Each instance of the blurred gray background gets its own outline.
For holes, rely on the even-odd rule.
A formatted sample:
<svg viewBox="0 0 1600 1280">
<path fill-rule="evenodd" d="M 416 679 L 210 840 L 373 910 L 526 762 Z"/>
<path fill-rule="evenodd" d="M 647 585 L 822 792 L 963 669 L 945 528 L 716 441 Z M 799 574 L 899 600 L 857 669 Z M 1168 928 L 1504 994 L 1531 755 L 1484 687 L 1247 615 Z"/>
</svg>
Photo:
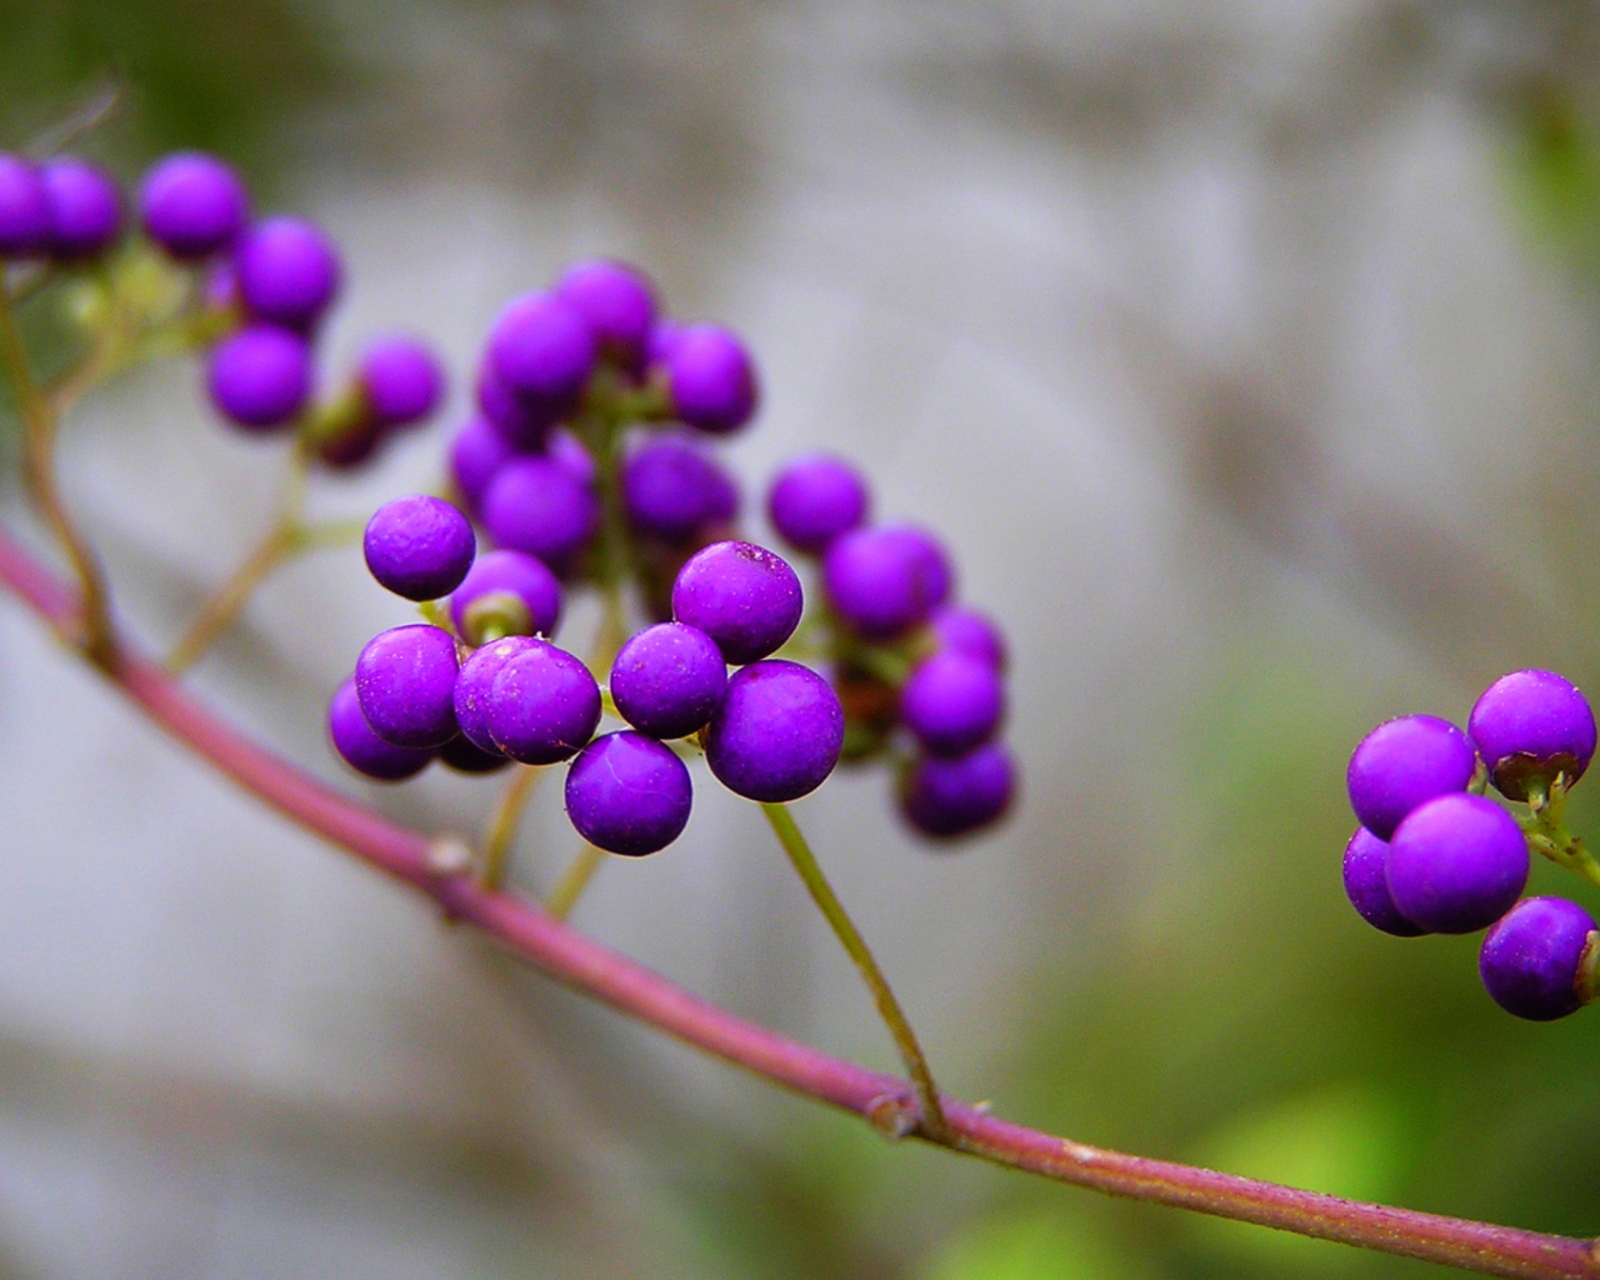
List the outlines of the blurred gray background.
<svg viewBox="0 0 1600 1280">
<path fill-rule="evenodd" d="M 897 987 L 946 1089 L 1071 1136 L 1349 1194 L 1565 1232 L 1600 1231 L 1600 1014 L 1541 1028 L 1500 1016 L 1477 985 L 1474 939 L 1395 941 L 1363 927 L 1341 897 L 1344 759 L 1372 723 L 1411 710 L 1462 719 L 1490 678 L 1540 664 L 1596 688 L 1596 268 L 1600 238 L 1596 11 L 1582 3 L 1227 2 L 463 4 L 0 0 L 0 118 L 14 147 L 115 76 L 130 103 L 88 146 L 129 178 L 165 146 L 214 146 L 244 163 L 264 209 L 302 212 L 329 227 L 347 252 L 347 290 L 323 348 L 332 371 L 373 331 L 407 328 L 437 341 L 453 371 L 451 412 L 356 478 L 317 481 L 315 514 L 362 518 L 387 497 L 434 485 L 486 326 L 502 302 L 586 254 L 622 255 L 650 270 L 676 314 L 725 320 L 749 338 L 762 368 L 764 413 L 726 452 L 747 484 L 745 529 L 764 539 L 761 488 L 787 456 L 825 446 L 870 472 L 880 512 L 938 528 L 958 561 L 960 595 L 1003 621 L 1014 648 L 1010 734 L 1025 782 L 1014 818 L 985 839 L 929 851 L 898 824 L 882 771 L 838 774 L 798 814 Z M 138 719 L 11 603 L 0 611 L 0 1277 L 832 1277 L 1417 1276 L 1437 1270 L 1110 1201 L 884 1141 L 560 992 L 233 790 Z M 752 806 L 705 784 L 686 837 L 658 858 L 604 865 L 575 923 L 730 1007 L 856 1060 L 893 1067 L 887 1036 Z M 70 499 L 114 569 L 120 614 L 149 645 L 162 646 L 270 521 L 285 457 L 210 418 L 191 362 L 147 368 L 94 395 L 68 427 L 62 458 Z M 501 784 L 436 775 L 397 790 L 363 786 L 337 767 L 322 740 L 322 707 L 374 630 L 410 619 L 344 549 L 307 557 L 274 578 L 192 680 L 260 737 L 395 816 L 438 831 L 477 831 Z M 549 887 L 575 845 L 549 784 L 523 827 L 514 875 L 532 892 Z M 1536 869 L 1535 890 L 1596 897 L 1554 868 Z M 564 636 L 581 648 L 595 615 L 577 607 Z M 5 517 L 27 521 L 9 473 Z"/>
</svg>

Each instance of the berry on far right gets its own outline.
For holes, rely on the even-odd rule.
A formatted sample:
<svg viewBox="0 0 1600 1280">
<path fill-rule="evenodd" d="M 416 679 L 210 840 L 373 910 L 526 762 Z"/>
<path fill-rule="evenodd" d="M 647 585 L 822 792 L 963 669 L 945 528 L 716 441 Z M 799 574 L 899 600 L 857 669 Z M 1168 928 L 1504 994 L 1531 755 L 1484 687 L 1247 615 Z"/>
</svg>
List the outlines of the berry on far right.
<svg viewBox="0 0 1600 1280">
<path fill-rule="evenodd" d="M 1489 771 L 1494 787 L 1511 800 L 1526 801 L 1532 792 L 1547 792 L 1558 773 L 1569 786 L 1581 778 L 1594 754 L 1597 736 L 1595 717 L 1585 696 L 1568 679 L 1552 671 L 1532 669 L 1510 673 L 1493 682 L 1473 706 L 1467 732 Z"/>
</svg>

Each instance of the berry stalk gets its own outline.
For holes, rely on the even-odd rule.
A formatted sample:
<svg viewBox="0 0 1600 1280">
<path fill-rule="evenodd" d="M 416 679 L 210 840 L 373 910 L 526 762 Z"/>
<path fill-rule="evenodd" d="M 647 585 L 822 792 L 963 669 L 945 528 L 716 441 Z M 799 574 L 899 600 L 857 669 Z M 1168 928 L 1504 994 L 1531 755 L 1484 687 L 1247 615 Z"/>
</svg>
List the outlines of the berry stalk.
<svg viewBox="0 0 1600 1280">
<path fill-rule="evenodd" d="M 604 851 L 591 844 L 585 843 L 566 869 L 561 878 L 545 899 L 545 911 L 558 921 L 566 921 L 604 859 Z"/>
</svg>

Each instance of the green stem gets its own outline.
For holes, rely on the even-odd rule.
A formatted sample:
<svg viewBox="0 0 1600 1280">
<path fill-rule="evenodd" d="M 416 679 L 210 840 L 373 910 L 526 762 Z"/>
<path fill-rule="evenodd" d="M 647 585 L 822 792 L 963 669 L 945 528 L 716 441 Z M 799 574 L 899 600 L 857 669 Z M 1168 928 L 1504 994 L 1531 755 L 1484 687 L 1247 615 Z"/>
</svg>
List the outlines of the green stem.
<svg viewBox="0 0 1600 1280">
<path fill-rule="evenodd" d="M 1558 774 L 1547 792 L 1538 788 L 1530 788 L 1528 799 L 1530 819 L 1523 824 L 1530 848 L 1560 865 L 1578 874 L 1600 889 L 1600 863 L 1587 849 L 1582 840 L 1567 829 L 1564 820 L 1567 786 L 1564 776 Z"/>
<path fill-rule="evenodd" d="M 935 1141 L 945 1141 L 948 1129 L 938 1091 L 917 1038 L 866 943 L 830 885 L 789 809 L 784 804 L 766 803 L 761 806 L 777 838 L 818 907 L 863 978 L 908 1070 L 922 1108 L 922 1128 L 924 1135 Z"/>
<path fill-rule="evenodd" d="M 604 858 L 604 852 L 594 846 L 586 843 L 579 851 L 547 898 L 545 904 L 546 911 L 553 917 L 563 921 L 567 919 Z"/>
<path fill-rule="evenodd" d="M 501 797 L 489 825 L 485 839 L 485 853 L 481 882 L 486 888 L 497 892 L 503 887 L 513 840 L 521 819 L 543 773 L 543 768 L 535 766 L 518 766 L 518 772 Z"/>
</svg>

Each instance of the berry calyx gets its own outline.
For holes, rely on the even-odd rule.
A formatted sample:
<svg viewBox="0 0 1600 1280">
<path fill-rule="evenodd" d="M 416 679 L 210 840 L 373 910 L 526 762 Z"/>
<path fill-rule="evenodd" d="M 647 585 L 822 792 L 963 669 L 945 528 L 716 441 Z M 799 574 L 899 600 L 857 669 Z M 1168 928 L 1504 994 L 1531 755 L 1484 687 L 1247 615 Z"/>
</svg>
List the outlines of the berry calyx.
<svg viewBox="0 0 1600 1280">
<path fill-rule="evenodd" d="M 554 573 L 538 558 L 513 550 L 496 550 L 478 558 L 450 599 L 452 625 L 468 644 L 481 645 L 508 635 L 550 636 L 555 633 L 562 615 L 562 588 Z"/>
<path fill-rule="evenodd" d="M 476 547 L 475 537 L 468 519 L 450 503 L 429 495 L 415 495 L 394 500 L 379 508 L 367 525 L 362 542 L 366 563 L 374 578 L 386 589 L 412 601 L 426 601 L 442 597 L 459 587 L 473 563 Z"/>
<path fill-rule="evenodd" d="M 1380 838 L 1388 841 L 1407 814 L 1429 799 L 1448 793 L 1465 791 L 1475 771 L 1477 757 L 1465 733 L 1450 723 L 1435 716 L 1413 715 L 1387 721 L 1370 732 L 1355 748 L 1346 771 L 1349 799 L 1359 823 Z"/>
<path fill-rule="evenodd" d="M 672 750 L 653 738 L 627 730 L 604 735 L 589 743 L 571 764 L 565 784 L 565 806 L 574 827 L 588 842 L 607 852 L 628 856 L 645 856 L 670 845 L 685 828 L 692 806 L 692 784 L 687 768 Z"/>
<path fill-rule="evenodd" d="M 1402 916 L 1428 931 L 1447 934 L 1471 933 L 1492 923 L 1506 913 L 1521 894 L 1529 873 L 1529 855 L 1523 832 L 1511 815 L 1486 798 L 1457 792 L 1431 799 L 1412 811 L 1400 824 L 1390 843 L 1386 880 L 1395 905 Z"/>
<path fill-rule="evenodd" d="M 1534 791 L 1547 794 L 1557 774 L 1563 775 L 1568 786 L 1582 777 L 1596 749 L 1596 722 L 1586 697 L 1569 681 L 1553 671 L 1525 670 L 1505 675 L 1490 685 L 1474 706 L 1468 722 L 1468 733 L 1488 768 L 1492 782 L 1502 794 L 1513 800 L 1527 800 Z"/>
</svg>

